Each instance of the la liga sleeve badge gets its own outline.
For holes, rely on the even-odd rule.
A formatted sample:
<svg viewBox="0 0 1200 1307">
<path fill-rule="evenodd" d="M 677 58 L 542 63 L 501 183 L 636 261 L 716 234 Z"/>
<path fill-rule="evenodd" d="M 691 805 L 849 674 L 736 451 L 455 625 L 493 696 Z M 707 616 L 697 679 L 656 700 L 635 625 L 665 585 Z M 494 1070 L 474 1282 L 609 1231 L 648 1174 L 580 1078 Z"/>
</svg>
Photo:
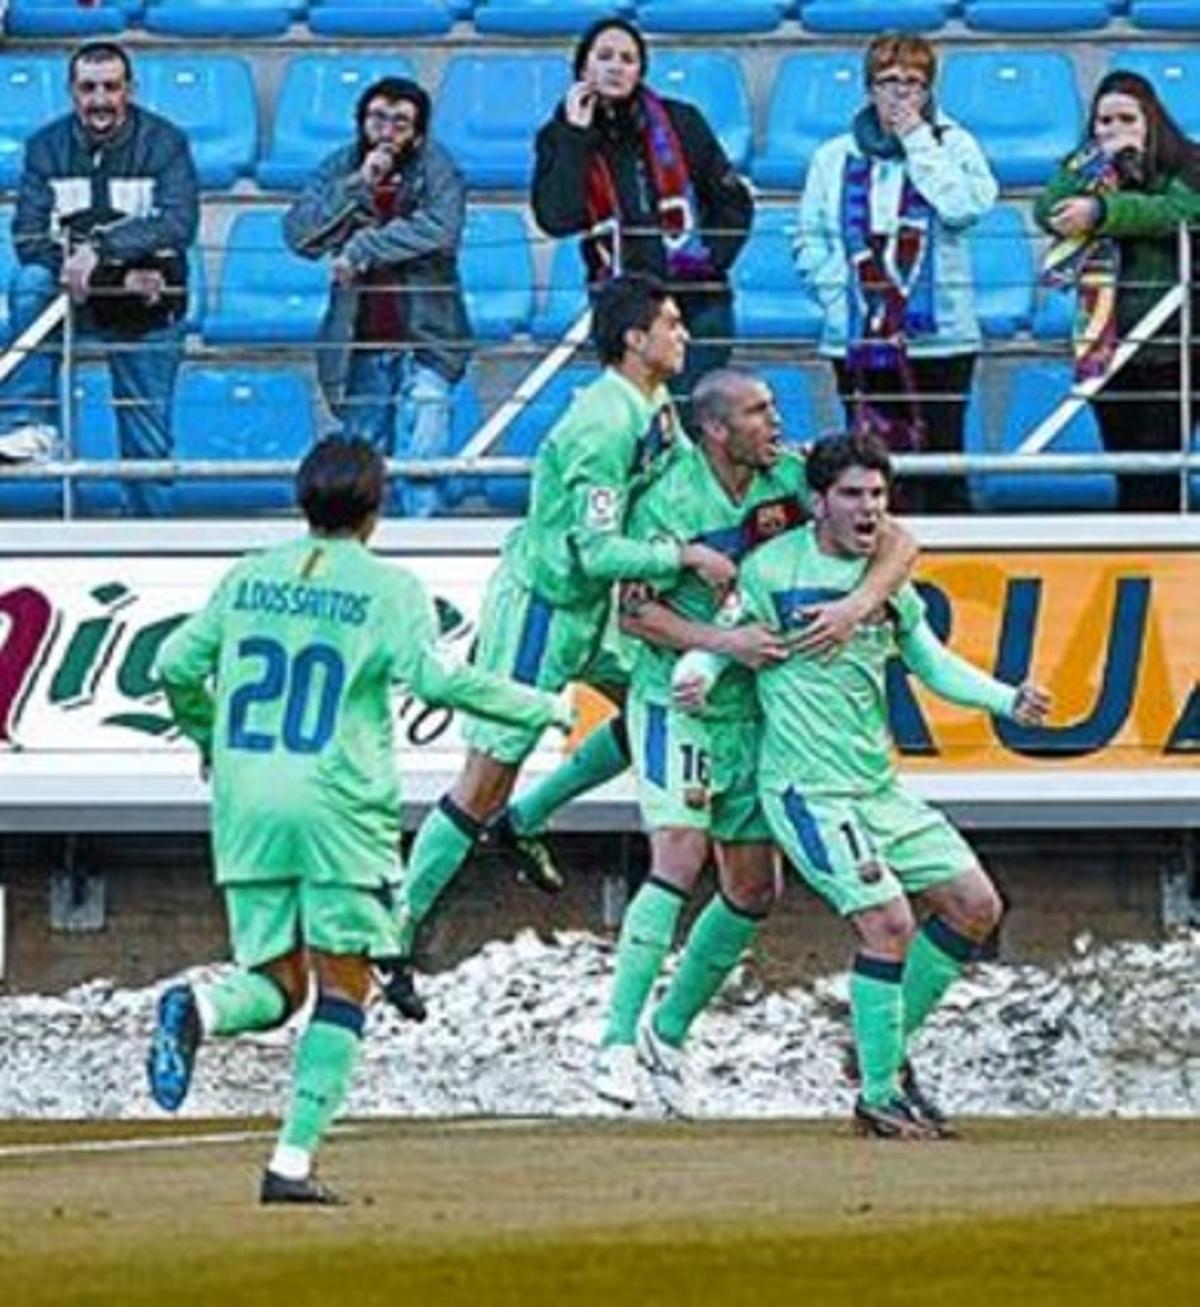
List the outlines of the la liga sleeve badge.
<svg viewBox="0 0 1200 1307">
<path fill-rule="evenodd" d="M 608 532 L 617 529 L 621 502 L 620 492 L 614 487 L 595 486 L 588 490 L 587 494 L 585 514 L 585 524 L 589 529 L 601 532 Z"/>
</svg>

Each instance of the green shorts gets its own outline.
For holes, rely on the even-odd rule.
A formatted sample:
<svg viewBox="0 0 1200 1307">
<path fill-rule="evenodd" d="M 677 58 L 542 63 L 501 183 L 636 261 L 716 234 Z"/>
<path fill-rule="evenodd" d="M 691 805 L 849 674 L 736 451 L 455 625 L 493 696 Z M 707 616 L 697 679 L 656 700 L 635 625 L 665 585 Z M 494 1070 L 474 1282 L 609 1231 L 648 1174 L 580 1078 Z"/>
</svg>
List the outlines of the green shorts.
<svg viewBox="0 0 1200 1307">
<path fill-rule="evenodd" d="M 681 827 L 708 831 L 716 841 L 727 843 L 771 842 L 772 834 L 759 803 L 756 776 L 759 735 L 759 722 L 709 721 L 645 699 L 635 692 L 628 698 L 626 718 L 644 825 L 650 830 Z"/>
<path fill-rule="evenodd" d="M 230 937 L 235 961 L 244 968 L 258 967 L 303 946 L 336 955 L 387 957 L 400 951 L 388 889 L 313 883 L 307 880 L 267 880 L 226 884 L 224 890 Z"/>
<path fill-rule="evenodd" d="M 578 609 L 556 606 L 516 579 L 508 565 L 502 562 L 489 583 L 480 620 L 480 638 L 473 662 L 480 668 L 520 683 L 556 693 L 574 681 L 599 686 L 625 686 L 629 679 L 631 658 L 617 627 L 612 604 Z M 504 763 L 519 764 L 534 750 L 541 733 L 466 715 L 463 735 L 469 746 Z"/>
<path fill-rule="evenodd" d="M 761 800 L 775 839 L 811 888 L 844 917 L 882 905 L 904 894 L 915 894 L 953 879 L 977 863 L 973 850 L 943 814 L 896 784 L 875 795 L 858 799 L 829 796 L 805 798 L 797 790 L 765 791 Z"/>
</svg>

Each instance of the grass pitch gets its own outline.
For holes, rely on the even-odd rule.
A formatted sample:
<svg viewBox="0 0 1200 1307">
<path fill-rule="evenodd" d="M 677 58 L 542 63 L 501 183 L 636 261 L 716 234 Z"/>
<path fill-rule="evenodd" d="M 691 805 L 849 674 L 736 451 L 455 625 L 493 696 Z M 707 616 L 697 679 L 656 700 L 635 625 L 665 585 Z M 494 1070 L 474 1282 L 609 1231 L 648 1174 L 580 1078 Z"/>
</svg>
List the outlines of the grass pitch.
<svg viewBox="0 0 1200 1307">
<path fill-rule="evenodd" d="M 370 1122 L 328 1142 L 321 1173 L 351 1201 L 337 1210 L 259 1209 L 254 1190 L 273 1135 L 266 1123 L 0 1124 L 0 1298 L 14 1307 L 47 1304 L 312 1304 L 317 1305 L 520 1304 L 524 1307 L 738 1303 L 873 1307 L 883 1304 L 1029 1307 L 1109 1304 L 1184 1307 L 1200 1299 L 1200 1122 L 969 1121 L 963 1141 L 928 1144 L 867 1143 L 832 1123 Z M 81 1151 L 90 1141 L 171 1140 L 175 1144 Z M 261 1129 L 261 1138 L 229 1139 L 239 1129 Z"/>
</svg>

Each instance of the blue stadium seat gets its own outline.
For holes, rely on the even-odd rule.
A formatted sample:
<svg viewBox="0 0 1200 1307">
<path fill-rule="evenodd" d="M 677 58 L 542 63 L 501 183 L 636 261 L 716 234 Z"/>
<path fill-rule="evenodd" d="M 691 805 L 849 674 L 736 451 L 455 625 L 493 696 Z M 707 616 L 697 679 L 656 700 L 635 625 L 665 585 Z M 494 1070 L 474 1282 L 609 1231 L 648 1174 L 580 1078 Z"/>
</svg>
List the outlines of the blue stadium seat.
<svg viewBox="0 0 1200 1307">
<path fill-rule="evenodd" d="M 533 315 L 531 330 L 536 339 L 556 340 L 562 337 L 588 306 L 586 271 L 577 239 L 568 238 L 557 242 L 552 253 L 548 283 L 545 289 L 543 306 Z"/>
<path fill-rule="evenodd" d="M 115 461 L 120 457 L 115 405 L 109 367 L 104 363 L 88 363 L 77 368 L 72 379 L 72 413 L 74 450 L 78 458 L 98 461 Z M 119 481 L 88 480 L 77 482 L 76 505 L 82 515 L 119 515 L 123 504 Z"/>
<path fill-rule="evenodd" d="M 1132 0 L 1129 13 L 1129 20 L 1132 25 L 1140 28 L 1191 31 L 1200 30 L 1200 0 Z"/>
<path fill-rule="evenodd" d="M 5 31 L 12 36 L 97 37 L 121 32 L 142 12 L 142 0 L 94 0 L 91 6 L 83 7 L 78 0 L 10 0 L 5 21 Z"/>
<path fill-rule="evenodd" d="M 482 423 L 483 413 L 476 387 L 473 371 L 469 368 L 467 373 L 454 387 L 452 393 L 449 452 L 451 456 L 457 456 Z M 483 495 L 484 477 L 464 475 L 446 478 L 441 485 L 443 508 L 449 508 L 458 505 L 468 498 Z M 399 485 L 392 498 L 399 500 Z"/>
<path fill-rule="evenodd" d="M 11 208 L 0 209 L 0 346 L 7 344 L 9 337 L 9 326 L 10 320 L 8 287 L 17 262 L 11 239 L 11 227 L 13 212 Z"/>
<path fill-rule="evenodd" d="M 975 474 L 968 477 L 975 508 L 985 512 L 1025 511 L 1112 510 L 1116 501 L 1115 479 L 1111 473 L 1039 473 Z M 997 442 L 988 439 L 987 431 L 997 431 L 997 424 L 984 422 L 984 404 L 977 385 L 968 404 L 964 432 L 964 448 L 967 453 L 1012 452 L 1069 392 L 1072 382 L 1070 369 L 1061 363 L 1037 363 L 1021 365 L 1007 380 L 1007 400 Z M 1052 442 L 1047 453 L 1103 453 L 1097 423 L 1090 409 L 1085 407 Z"/>
<path fill-rule="evenodd" d="M 648 84 L 661 95 L 690 102 L 699 108 L 735 167 L 743 169 L 749 157 L 753 136 L 753 114 L 748 90 L 740 62 L 735 56 L 723 53 L 654 48 L 649 59 Z"/>
<path fill-rule="evenodd" d="M 964 21 L 967 26 L 978 30 L 1008 32 L 1059 32 L 1093 30 L 1105 27 L 1112 20 L 1112 7 L 1109 0 L 965 0 Z"/>
<path fill-rule="evenodd" d="M 1194 139 L 1200 136 L 1200 49 L 1134 46 L 1116 49 L 1111 54 L 1108 65 L 1109 70 L 1119 69 L 1139 73 L 1151 81 L 1162 103 L 1183 131 Z"/>
<path fill-rule="evenodd" d="M 460 264 L 468 313 L 473 334 L 484 340 L 508 340 L 513 334 L 528 330 L 533 308 L 534 269 L 531 246 L 522 213 L 514 209 L 492 208 L 472 208 L 468 212 L 461 253 Z"/>
<path fill-rule="evenodd" d="M 1188 507 L 1190 511 L 1200 513 L 1200 472 L 1193 472 L 1189 478 L 1189 502 Z M 1200 454 L 1200 424 L 1194 429 L 1191 448 L 1194 453 Z"/>
<path fill-rule="evenodd" d="M 151 0 L 141 20 L 148 31 L 162 34 L 187 37 L 212 37 L 230 39 L 275 36 L 285 34 L 294 17 L 304 10 L 304 3 L 295 3 L 290 0 Z"/>
<path fill-rule="evenodd" d="M 170 55 L 139 57 L 136 68 L 138 102 L 168 118 L 186 133 L 203 187 L 222 189 L 230 187 L 239 177 L 251 175 L 256 157 L 258 136 L 257 101 L 250 66 L 238 56 Z"/>
<path fill-rule="evenodd" d="M 779 65 L 770 97 L 764 151 L 751 162 L 751 177 L 762 186 L 795 189 L 801 187 L 814 151 L 822 142 L 849 129 L 854 114 L 864 103 L 862 56 L 858 50 L 811 51 L 790 54 Z"/>
<path fill-rule="evenodd" d="M 813 340 L 821 332 L 823 312 L 796 271 L 792 251 L 798 215 L 794 206 L 757 209 L 750 237 L 734 265 L 732 274 L 736 334 L 741 339 Z"/>
<path fill-rule="evenodd" d="M 664 33 L 724 33 L 747 34 L 771 31 L 779 27 L 791 0 L 639 0 L 637 15 L 638 24 L 645 32 Z"/>
<path fill-rule="evenodd" d="M 281 227 L 282 210 L 257 210 L 237 215 L 226 238 L 215 308 L 207 314 L 203 327 L 204 340 L 209 343 L 293 343 L 314 341 L 328 300 L 330 274 L 325 262 L 305 259 L 293 254 L 284 243 Z"/>
<path fill-rule="evenodd" d="M 968 237 L 975 292 L 975 305 L 983 333 L 990 338 L 1008 338 L 1030 327 L 1033 308 L 1035 273 L 1031 240 L 1019 210 L 1012 206 L 1002 205 L 993 209 L 971 228 Z"/>
<path fill-rule="evenodd" d="M 806 369 L 798 365 L 772 365 L 755 369 L 757 373 L 772 388 L 781 417 L 784 442 L 794 444 L 809 443 L 821 434 L 811 375 Z"/>
<path fill-rule="evenodd" d="M 188 293 L 188 310 L 185 325 L 189 331 L 200 331 L 207 313 L 208 303 L 208 291 L 203 248 L 197 244 L 188 249 Z"/>
<path fill-rule="evenodd" d="M 7 54 L 0 57 L 0 188 L 8 189 L 16 186 L 22 169 L 25 141 L 32 132 L 69 110 L 70 106 L 67 90 L 66 60 L 60 57 Z"/>
<path fill-rule="evenodd" d="M 400 55 L 371 53 L 359 55 L 323 55 L 294 57 L 287 66 L 276 103 L 271 147 L 256 172 L 262 186 L 281 189 L 302 189 L 317 165 L 336 149 L 355 141 L 355 108 L 358 98 L 374 82 L 387 76 L 414 77 L 412 62 Z"/>
<path fill-rule="evenodd" d="M 909 32 L 925 32 L 938 29 L 946 22 L 952 9 L 956 7 L 954 0 L 808 0 L 801 7 L 801 21 L 806 30 L 835 33 L 861 32 L 874 34 L 880 30 L 897 30 Z"/>
<path fill-rule="evenodd" d="M 226 460 L 301 459 L 316 437 L 312 388 L 308 375 L 299 369 L 198 367 L 182 370 L 175 392 L 172 417 L 177 456 L 182 460 Z M 173 491 L 175 510 L 180 513 L 216 516 L 287 510 L 294 506 L 293 476 L 289 474 L 277 479 L 178 480 Z"/>
<path fill-rule="evenodd" d="M 1046 181 L 1057 163 L 1077 145 L 1083 125 L 1083 112 L 1071 59 L 1063 53 L 1023 49 L 1003 50 L 956 50 L 947 56 L 940 82 L 940 98 L 946 112 L 974 134 L 1002 186 L 1031 186 Z"/>
<path fill-rule="evenodd" d="M 527 191 L 531 181 L 534 158 L 534 137 L 538 128 L 551 116 L 572 81 L 569 62 L 560 55 L 487 53 L 476 55 L 454 55 L 448 62 L 435 100 L 433 135 L 452 152 L 470 185 L 487 188 L 510 188 Z M 504 96 L 497 95 L 497 87 L 505 88 Z"/>
<path fill-rule="evenodd" d="M 322 35 L 379 37 L 403 35 L 435 35 L 450 32 L 456 17 L 454 9 L 446 0 L 310 0 L 308 25 L 313 33 Z"/>
<path fill-rule="evenodd" d="M 633 7 L 630 0 L 573 0 L 567 3 L 561 0 L 481 0 L 474 11 L 474 26 L 480 34 L 528 35 L 579 34 L 598 19 L 613 16 L 627 16 Z"/>
</svg>

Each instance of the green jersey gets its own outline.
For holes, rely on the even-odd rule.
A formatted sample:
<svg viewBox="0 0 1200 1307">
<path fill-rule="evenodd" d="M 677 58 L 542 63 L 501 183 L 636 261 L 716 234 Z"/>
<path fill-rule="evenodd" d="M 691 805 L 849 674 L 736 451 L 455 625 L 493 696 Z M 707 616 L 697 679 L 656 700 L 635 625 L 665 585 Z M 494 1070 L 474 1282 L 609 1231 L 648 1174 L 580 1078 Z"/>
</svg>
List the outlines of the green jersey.
<svg viewBox="0 0 1200 1307">
<path fill-rule="evenodd" d="M 693 446 L 679 456 L 661 478 L 640 497 L 631 514 L 629 533 L 634 539 L 705 544 L 739 564 L 759 545 L 799 525 L 806 515 L 808 493 L 803 456 L 789 450 L 771 469 L 757 472 L 741 499 L 734 499 L 718 478 L 702 449 Z M 704 625 L 714 621 L 719 603 L 715 591 L 690 570 L 655 588 L 659 597 L 684 618 Z M 703 715 L 712 720 L 743 719 L 756 711 L 753 673 L 739 665 L 731 665 L 713 688 Z M 672 673 L 679 656 L 676 651 L 638 640 L 633 675 L 638 692 L 657 703 L 669 704 Z"/>
<path fill-rule="evenodd" d="M 541 445 L 535 461 L 528 518 L 509 540 L 505 553 L 519 581 L 556 606 L 604 609 L 616 579 L 670 581 L 680 571 L 679 546 L 667 541 L 635 542 L 623 535 L 629 509 L 641 491 L 661 473 L 685 440 L 671 397 L 664 387 L 649 398 L 612 368 L 580 392 Z"/>
<path fill-rule="evenodd" d="M 370 886 L 393 877 L 401 828 L 400 794 L 394 758 L 391 689 L 400 683 L 428 702 L 467 708 L 473 713 L 539 729 L 563 718 L 567 710 L 551 696 L 514 685 L 473 668 L 443 666 L 435 649 L 437 626 L 432 603 L 415 575 L 377 558 L 357 539 L 305 537 L 240 561 L 226 574 L 203 609 L 172 634 L 160 652 L 157 668 L 177 722 L 212 763 L 213 840 L 218 882 L 300 878 Z"/>
</svg>

